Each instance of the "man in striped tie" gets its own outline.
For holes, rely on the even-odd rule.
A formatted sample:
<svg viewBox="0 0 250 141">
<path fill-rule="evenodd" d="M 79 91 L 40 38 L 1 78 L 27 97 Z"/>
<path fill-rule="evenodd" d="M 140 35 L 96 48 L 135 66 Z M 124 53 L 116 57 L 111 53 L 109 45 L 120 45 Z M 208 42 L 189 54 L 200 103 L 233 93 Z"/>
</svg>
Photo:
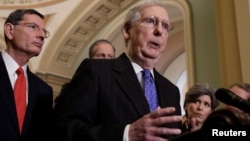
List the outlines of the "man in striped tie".
<svg viewBox="0 0 250 141">
<path fill-rule="evenodd" d="M 60 94 L 55 101 L 55 108 L 54 106 L 56 128 L 55 133 L 57 140 L 64 141 L 80 140 L 95 141 L 99 140 L 106 141 L 157 141 L 170 139 L 174 136 L 181 134 L 181 120 L 180 95 L 178 87 L 173 84 L 156 70 L 155 67 L 162 54 L 167 44 L 168 34 L 172 28 L 167 10 L 158 0 L 140 0 L 129 11 L 124 23 L 122 32 L 125 40 L 126 50 L 124 53 L 114 59 L 85 59 L 79 66 L 70 82 Z"/>
</svg>

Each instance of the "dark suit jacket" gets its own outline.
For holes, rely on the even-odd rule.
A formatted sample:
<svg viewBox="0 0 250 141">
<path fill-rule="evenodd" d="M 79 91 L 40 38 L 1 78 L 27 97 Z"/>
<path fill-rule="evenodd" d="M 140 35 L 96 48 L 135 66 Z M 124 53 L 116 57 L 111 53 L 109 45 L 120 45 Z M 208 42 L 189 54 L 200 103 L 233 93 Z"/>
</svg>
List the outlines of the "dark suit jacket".
<svg viewBox="0 0 250 141">
<path fill-rule="evenodd" d="M 53 107 L 53 95 L 52 88 L 32 73 L 27 68 L 28 80 L 29 89 L 28 92 L 28 104 L 22 134 L 20 135 L 18 127 L 18 123 L 15 105 L 14 97 L 14 93 L 9 78 L 5 64 L 2 57 L 0 52 L 0 141 L 41 141 L 50 140 L 46 137 L 48 137 L 51 129 L 52 121 L 53 115 L 52 117 Z"/>
<path fill-rule="evenodd" d="M 64 141 L 122 141 L 125 125 L 131 123 L 150 112 L 148 105 L 136 75 L 130 61 L 125 54 L 123 54 L 116 59 L 105 59 L 101 60 L 93 59 L 87 59 L 82 62 L 78 68 L 70 83 L 64 86 L 56 100 L 54 110 L 56 121 L 56 136 L 57 140 Z M 167 107 L 172 106 L 176 107 L 175 115 L 181 115 L 180 102 L 179 104 L 180 96 L 178 88 L 156 71 L 155 69 L 154 73 L 159 99 L 159 105 L 162 107 Z M 180 123 L 173 123 L 166 126 L 173 127 L 180 127 Z"/>
</svg>

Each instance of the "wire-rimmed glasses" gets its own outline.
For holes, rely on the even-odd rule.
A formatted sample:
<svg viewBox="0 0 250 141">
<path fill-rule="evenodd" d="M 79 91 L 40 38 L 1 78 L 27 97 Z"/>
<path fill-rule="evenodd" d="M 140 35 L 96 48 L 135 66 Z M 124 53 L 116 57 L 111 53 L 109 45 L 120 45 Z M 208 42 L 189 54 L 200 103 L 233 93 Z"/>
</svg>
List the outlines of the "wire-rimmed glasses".
<svg viewBox="0 0 250 141">
<path fill-rule="evenodd" d="M 151 17 L 142 18 L 137 21 L 139 21 L 139 25 L 143 27 L 150 28 L 156 28 L 159 24 L 160 22 L 162 27 L 162 32 L 166 34 L 173 29 L 173 26 L 169 26 L 171 25 L 167 22 L 165 21 L 160 21 L 157 17 L 153 16 L 149 16 Z"/>
<path fill-rule="evenodd" d="M 42 31 L 44 33 L 44 37 L 47 38 L 51 35 L 50 34 L 49 31 L 43 28 L 40 28 L 37 24 L 33 23 L 19 23 L 15 25 L 23 25 L 27 27 L 30 31 L 37 33 L 40 31 Z"/>
</svg>

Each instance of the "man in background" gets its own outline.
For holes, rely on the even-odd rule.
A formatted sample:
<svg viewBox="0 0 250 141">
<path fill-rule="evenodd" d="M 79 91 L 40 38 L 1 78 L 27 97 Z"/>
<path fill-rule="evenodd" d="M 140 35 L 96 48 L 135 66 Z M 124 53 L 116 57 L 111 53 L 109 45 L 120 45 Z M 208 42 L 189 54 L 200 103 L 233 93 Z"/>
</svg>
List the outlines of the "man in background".
<svg viewBox="0 0 250 141">
<path fill-rule="evenodd" d="M 235 83 L 229 86 L 229 90 L 231 91 L 238 96 L 244 100 L 248 101 L 249 103 L 250 101 L 250 84 L 246 83 Z M 241 110 L 236 107 L 229 105 L 225 104 L 225 107 L 230 109 L 240 111 L 242 112 L 242 110 Z"/>
<path fill-rule="evenodd" d="M 89 58 L 98 59 L 111 59 L 115 58 L 115 48 L 110 41 L 109 41 L 105 39 L 101 39 L 97 40 L 90 46 L 89 51 Z"/>
<path fill-rule="evenodd" d="M 93 43 L 91 45 L 89 49 L 89 58 L 92 59 L 111 59 L 115 58 L 115 48 L 111 42 L 105 39 L 101 39 L 97 40 Z M 68 82 L 66 82 L 66 83 L 62 85 L 62 90 L 60 91 L 63 91 L 66 86 L 67 84 L 68 86 Z"/>
</svg>

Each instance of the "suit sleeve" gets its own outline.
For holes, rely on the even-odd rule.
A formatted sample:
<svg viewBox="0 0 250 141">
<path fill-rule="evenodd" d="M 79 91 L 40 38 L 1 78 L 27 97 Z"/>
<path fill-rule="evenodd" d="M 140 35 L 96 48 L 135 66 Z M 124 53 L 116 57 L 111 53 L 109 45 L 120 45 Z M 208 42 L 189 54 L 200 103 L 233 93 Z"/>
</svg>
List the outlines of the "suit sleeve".
<svg viewBox="0 0 250 141">
<path fill-rule="evenodd" d="M 67 84 L 64 87 L 61 91 L 55 102 L 54 110 L 55 124 L 55 139 L 62 141 L 81 141 L 85 140 L 90 141 L 100 141 L 122 140 L 123 132 L 125 125 L 120 125 L 108 123 L 103 123 L 98 117 L 98 113 L 101 113 L 98 110 L 98 90 L 99 84 L 98 80 L 99 70 L 92 66 L 96 66 L 89 63 L 91 60 L 86 59 L 82 62 L 79 67 L 76 71 L 71 81 Z"/>
</svg>

